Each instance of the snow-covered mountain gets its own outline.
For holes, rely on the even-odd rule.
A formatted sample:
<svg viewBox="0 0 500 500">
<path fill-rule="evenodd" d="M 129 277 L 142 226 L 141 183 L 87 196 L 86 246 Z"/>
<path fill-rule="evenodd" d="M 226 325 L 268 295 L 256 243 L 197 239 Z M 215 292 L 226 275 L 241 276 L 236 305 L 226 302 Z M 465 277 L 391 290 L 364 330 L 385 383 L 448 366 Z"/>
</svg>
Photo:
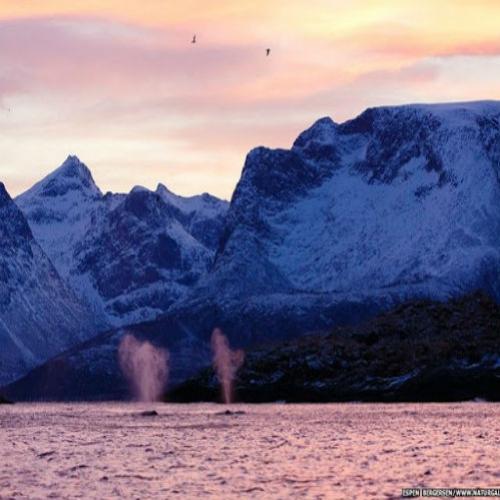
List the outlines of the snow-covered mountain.
<svg viewBox="0 0 500 500">
<path fill-rule="evenodd" d="M 400 106 L 369 109 L 353 120 L 338 125 L 329 118 L 321 119 L 298 137 L 291 150 L 254 149 L 249 155 L 231 204 L 223 242 L 208 282 L 227 281 L 235 267 L 245 263 L 245 294 L 268 292 L 297 293 L 333 293 L 348 296 L 353 293 L 412 295 L 424 294 L 440 298 L 481 287 L 500 300 L 500 102 L 478 102 L 461 104 Z"/>
<path fill-rule="evenodd" d="M 46 255 L 34 239 L 25 217 L 12 200 L 5 189 L 4 185 L 0 182 L 0 385 L 12 380 L 67 348 L 85 340 L 98 331 L 101 326 L 88 309 L 83 306 L 61 278 Z"/>
<path fill-rule="evenodd" d="M 172 339 L 196 339 L 205 346 L 214 326 L 222 327 L 234 344 L 242 345 L 297 336 L 304 332 L 360 321 L 405 300 L 423 297 L 443 300 L 481 288 L 500 302 L 500 102 L 486 102 L 370 108 L 353 120 L 339 124 L 324 117 L 299 136 L 290 150 L 257 148 L 250 152 L 230 204 L 214 264 L 185 296 L 173 303 L 158 321 L 146 325 L 147 336 L 158 343 L 170 346 Z M 98 355 L 102 367 L 112 360 L 106 336 L 92 344 L 92 351 L 82 348 L 72 369 L 78 372 Z M 145 336 L 143 326 L 128 330 Z"/>
<path fill-rule="evenodd" d="M 137 186 L 128 194 L 102 194 L 96 185 L 88 168 L 75 157 L 71 155 L 58 169 L 17 198 L 16 202 L 24 213 L 37 240 L 49 256 L 59 272 L 85 301 L 89 303 L 97 314 L 113 325 L 122 325 L 151 319 L 163 312 L 189 289 L 209 267 L 215 252 L 228 204 L 207 194 L 186 198 L 175 195 L 160 184 L 155 192 Z"/>
<path fill-rule="evenodd" d="M 403 301 L 421 297 L 443 300 L 481 289 L 500 302 L 500 102 L 484 102 L 432 105 L 412 105 L 368 109 L 355 119 L 339 124 L 328 118 L 321 119 L 299 136 L 290 150 L 257 148 L 250 152 L 232 199 L 219 249 L 211 272 L 203 277 L 187 299 L 173 306 L 168 313 L 183 328 L 206 339 L 214 325 L 223 326 L 234 342 L 244 344 L 294 336 L 307 331 L 329 327 L 336 324 L 357 322 Z"/>
</svg>

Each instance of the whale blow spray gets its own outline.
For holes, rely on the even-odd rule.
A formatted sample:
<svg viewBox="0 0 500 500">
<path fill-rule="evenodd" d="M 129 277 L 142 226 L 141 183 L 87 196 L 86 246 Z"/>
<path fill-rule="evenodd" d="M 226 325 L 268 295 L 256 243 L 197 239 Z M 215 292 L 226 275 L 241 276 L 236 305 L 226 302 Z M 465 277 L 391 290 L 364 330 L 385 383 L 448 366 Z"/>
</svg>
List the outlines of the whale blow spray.
<svg viewBox="0 0 500 500">
<path fill-rule="evenodd" d="M 137 340 L 133 335 L 126 334 L 119 345 L 118 354 L 120 366 L 124 375 L 130 384 L 134 398 L 140 401 L 147 402 L 157 401 L 162 395 L 168 381 L 169 365 L 169 354 L 167 350 L 154 347 L 150 342 Z"/>
<path fill-rule="evenodd" d="M 213 355 L 213 365 L 222 388 L 223 401 L 227 404 L 232 403 L 233 389 L 233 383 L 236 377 L 237 372 L 244 362 L 244 351 L 231 349 L 227 338 L 220 329 L 216 328 L 212 333 L 211 344 Z"/>
</svg>

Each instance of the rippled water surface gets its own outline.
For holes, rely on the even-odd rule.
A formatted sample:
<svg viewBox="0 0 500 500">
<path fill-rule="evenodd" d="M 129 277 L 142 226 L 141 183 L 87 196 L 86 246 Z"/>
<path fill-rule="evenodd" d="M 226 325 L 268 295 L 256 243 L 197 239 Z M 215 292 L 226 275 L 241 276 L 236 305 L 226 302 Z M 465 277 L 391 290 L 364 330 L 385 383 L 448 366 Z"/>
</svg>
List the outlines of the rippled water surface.
<svg viewBox="0 0 500 500">
<path fill-rule="evenodd" d="M 283 498 L 303 496 L 317 498 L 399 498 L 403 487 L 491 487 L 500 485 L 500 405 L 484 403 L 417 405 L 378 405 L 350 404 L 313 405 L 233 405 L 231 415 L 224 415 L 225 406 L 207 404 L 173 405 L 103 404 L 22 404 L 0 407 L 0 498 L 20 497 L 37 498 L 190 498 L 211 496 L 215 498 Z M 143 416 L 140 412 L 154 409 L 159 416 Z"/>
</svg>

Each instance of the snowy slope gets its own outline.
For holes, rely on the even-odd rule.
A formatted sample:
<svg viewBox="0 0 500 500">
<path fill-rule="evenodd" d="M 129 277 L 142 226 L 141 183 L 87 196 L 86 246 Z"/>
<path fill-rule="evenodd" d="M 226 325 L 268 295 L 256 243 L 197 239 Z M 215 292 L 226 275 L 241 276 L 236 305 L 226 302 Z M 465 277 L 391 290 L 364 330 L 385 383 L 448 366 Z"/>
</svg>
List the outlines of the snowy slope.
<svg viewBox="0 0 500 500">
<path fill-rule="evenodd" d="M 0 183 L 0 377 L 0 384 L 13 380 L 58 353 L 96 334 L 100 326 L 89 310 L 82 306 L 76 297 L 60 277 L 43 251 L 35 241 L 25 218 L 5 190 L 4 185 Z"/>
<path fill-rule="evenodd" d="M 129 194 L 102 194 L 95 184 L 89 169 L 75 157 L 70 156 L 61 167 L 15 200 L 25 214 L 36 237 L 60 273 L 85 301 L 90 304 L 98 316 L 103 317 L 112 325 L 121 325 L 151 319 L 163 312 L 186 292 L 207 269 L 213 257 L 228 204 L 209 195 L 186 198 L 174 195 L 161 184 L 155 192 L 139 187 L 134 188 Z"/>
<path fill-rule="evenodd" d="M 421 105 L 369 109 L 356 119 L 339 125 L 327 118 L 320 120 L 298 138 L 290 151 L 259 148 L 250 153 L 231 204 L 223 247 L 217 258 L 213 279 L 223 279 L 235 261 L 258 262 L 265 273 L 248 273 L 246 287 L 250 292 L 270 289 L 295 293 L 339 293 L 347 296 L 353 292 L 419 294 L 442 297 L 481 287 L 500 300 L 500 102 L 481 102 L 455 105 Z"/>
</svg>

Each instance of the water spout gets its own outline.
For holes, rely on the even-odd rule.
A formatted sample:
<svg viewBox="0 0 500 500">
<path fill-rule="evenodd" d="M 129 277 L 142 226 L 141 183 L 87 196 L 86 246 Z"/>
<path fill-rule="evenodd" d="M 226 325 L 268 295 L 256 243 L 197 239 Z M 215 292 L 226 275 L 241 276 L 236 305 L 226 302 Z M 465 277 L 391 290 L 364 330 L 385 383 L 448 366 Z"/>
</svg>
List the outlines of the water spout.
<svg viewBox="0 0 500 500">
<path fill-rule="evenodd" d="M 120 366 L 131 387 L 134 398 L 140 401 L 147 402 L 157 401 L 162 395 L 168 381 L 169 367 L 169 354 L 167 350 L 155 347 L 150 342 L 137 340 L 133 335 L 126 334 L 119 345 L 118 354 Z"/>
<path fill-rule="evenodd" d="M 228 404 L 232 402 L 233 398 L 233 383 L 236 377 L 237 372 L 244 362 L 244 350 L 231 350 L 227 337 L 217 328 L 212 332 L 211 343 L 213 354 L 213 365 L 222 388 L 222 394 L 224 403 Z"/>
</svg>

